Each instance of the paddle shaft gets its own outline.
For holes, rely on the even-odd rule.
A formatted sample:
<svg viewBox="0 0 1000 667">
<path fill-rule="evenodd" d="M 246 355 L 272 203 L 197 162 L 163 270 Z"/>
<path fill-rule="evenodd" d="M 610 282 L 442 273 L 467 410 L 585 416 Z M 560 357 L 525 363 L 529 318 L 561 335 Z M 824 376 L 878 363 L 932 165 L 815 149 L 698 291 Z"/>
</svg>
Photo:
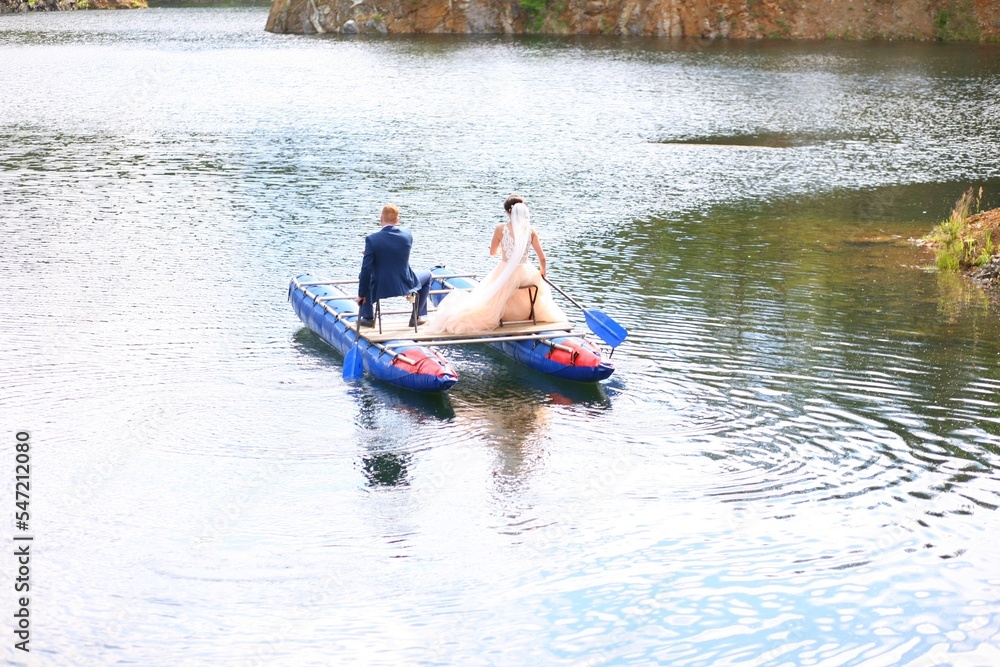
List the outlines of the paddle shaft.
<svg viewBox="0 0 1000 667">
<path fill-rule="evenodd" d="M 586 309 L 574 299 L 545 276 L 542 276 L 545 281 L 552 287 L 557 290 L 560 294 L 566 298 L 576 306 L 582 310 L 586 311 Z"/>
<path fill-rule="evenodd" d="M 627 335 L 627 330 L 602 311 L 585 308 L 561 289 L 550 281 L 547 277 L 543 276 L 544 280 L 581 310 L 590 329 L 604 341 L 613 348 L 621 344 Z"/>
</svg>

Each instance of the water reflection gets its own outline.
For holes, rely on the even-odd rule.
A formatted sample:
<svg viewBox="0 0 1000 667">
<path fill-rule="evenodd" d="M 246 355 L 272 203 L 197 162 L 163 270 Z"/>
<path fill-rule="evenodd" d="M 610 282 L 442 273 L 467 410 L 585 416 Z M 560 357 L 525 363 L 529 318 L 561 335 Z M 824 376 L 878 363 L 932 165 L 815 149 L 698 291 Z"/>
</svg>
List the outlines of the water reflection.
<svg viewBox="0 0 1000 667">
<path fill-rule="evenodd" d="M 492 473 L 499 483 L 515 486 L 527 475 L 543 456 L 543 447 L 548 435 L 551 407 L 538 402 L 535 396 L 518 395 L 507 391 L 494 398 L 478 396 L 456 397 L 454 401 L 456 408 L 456 422 L 465 431 L 475 433 L 478 439 L 496 455 Z"/>
<path fill-rule="evenodd" d="M 496 458 L 492 475 L 502 493 L 513 492 L 544 456 L 542 445 L 548 437 L 548 428 L 552 410 L 566 409 L 596 415 L 612 407 L 605 385 L 558 380 L 533 371 L 490 348 L 471 348 L 464 350 L 452 348 L 448 351 L 457 358 L 456 366 L 462 378 L 460 389 L 447 393 L 432 395 L 411 392 L 368 379 L 349 387 L 348 392 L 357 404 L 356 423 L 360 430 L 359 441 L 365 452 L 360 457 L 362 470 L 369 486 L 403 486 L 409 483 L 408 476 L 414 454 L 422 448 L 417 432 L 428 420 L 446 422 L 456 441 L 468 445 L 478 443 L 494 452 Z M 331 374 L 331 381 L 340 381 L 341 355 L 307 328 L 302 326 L 292 337 L 294 346 L 322 364 L 322 372 Z"/>
<path fill-rule="evenodd" d="M 404 486 L 409 483 L 408 474 L 415 451 L 419 451 L 421 439 L 413 436 L 428 422 L 451 420 L 455 413 L 447 394 L 429 395 L 406 391 L 398 388 L 366 380 L 361 385 L 353 387 L 350 392 L 358 406 L 356 423 L 359 428 L 359 444 L 364 451 L 361 455 L 361 468 L 369 486 Z"/>
<path fill-rule="evenodd" d="M 963 276 L 954 272 L 937 272 L 938 298 L 938 311 L 942 319 L 949 324 L 954 325 L 958 324 L 959 319 L 969 317 L 975 321 L 982 318 L 995 319 L 997 306 L 982 289 L 972 284 Z M 992 334 L 991 321 L 984 332 L 987 336 Z M 973 331 L 980 331 L 980 326 L 974 326 Z"/>
<path fill-rule="evenodd" d="M 537 400 L 559 405 L 578 405 L 585 406 L 596 413 L 604 409 L 610 409 L 612 405 L 611 398 L 619 384 L 613 382 L 597 383 L 583 383 L 564 380 L 540 373 L 514 361 L 497 350 L 485 347 L 482 352 L 499 368 L 498 374 L 490 377 L 490 381 L 500 381 L 504 386 L 529 388 L 533 390 Z"/>
<path fill-rule="evenodd" d="M 363 470 L 370 486 L 396 486 L 408 484 L 406 477 L 410 459 L 410 455 L 384 452 L 362 456 Z"/>
<path fill-rule="evenodd" d="M 342 365 L 343 356 L 336 349 L 329 345 L 307 327 L 303 326 L 295 331 L 292 336 L 292 346 L 300 352 L 324 366 Z"/>
<path fill-rule="evenodd" d="M 772 148 L 776 149 L 807 145 L 832 139 L 835 137 L 811 133 L 800 133 L 760 132 L 751 134 L 738 134 L 726 136 L 715 135 L 675 138 L 659 140 L 653 139 L 651 143 L 673 144 L 680 145 L 699 145 L 725 147 L 727 146 L 742 147 Z"/>
</svg>

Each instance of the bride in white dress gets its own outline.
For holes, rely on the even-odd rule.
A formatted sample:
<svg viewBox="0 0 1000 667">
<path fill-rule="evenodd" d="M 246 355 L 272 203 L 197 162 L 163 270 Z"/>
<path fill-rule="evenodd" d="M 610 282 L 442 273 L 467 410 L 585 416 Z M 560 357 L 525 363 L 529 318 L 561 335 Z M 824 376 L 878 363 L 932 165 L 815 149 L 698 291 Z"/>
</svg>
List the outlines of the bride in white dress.
<svg viewBox="0 0 1000 667">
<path fill-rule="evenodd" d="M 496 226 L 490 248 L 490 255 L 501 254 L 501 259 L 491 272 L 471 291 L 454 291 L 442 300 L 437 310 L 431 317 L 426 330 L 433 332 L 462 334 L 483 333 L 494 330 L 503 321 L 529 320 L 531 308 L 529 290 L 520 288 L 530 286 L 536 287 L 535 316 L 538 322 L 564 322 L 567 318 L 554 301 L 550 290 L 542 278 L 546 271 L 546 259 L 539 237 L 530 224 L 530 214 L 520 195 L 512 195 L 503 203 L 509 221 Z M 535 250 L 540 268 L 536 268 L 529 260 L 529 246 Z"/>
</svg>

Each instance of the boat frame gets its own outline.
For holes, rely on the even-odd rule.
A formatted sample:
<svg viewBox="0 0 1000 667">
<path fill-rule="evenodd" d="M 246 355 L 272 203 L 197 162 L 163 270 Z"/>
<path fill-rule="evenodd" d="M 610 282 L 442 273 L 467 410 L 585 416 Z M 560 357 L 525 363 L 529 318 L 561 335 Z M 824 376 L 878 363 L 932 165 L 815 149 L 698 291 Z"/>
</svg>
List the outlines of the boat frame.
<svg viewBox="0 0 1000 667">
<path fill-rule="evenodd" d="M 570 321 L 542 322 L 535 319 L 503 322 L 496 329 L 480 334 L 461 334 L 422 332 L 402 319 L 388 318 L 381 323 L 381 331 L 374 327 L 360 328 L 358 343 L 366 352 L 372 349 L 413 366 L 417 364 L 402 351 L 440 346 L 488 344 L 516 360 L 540 372 L 560 378 L 584 382 L 594 382 L 607 378 L 615 368 L 601 358 L 600 349 L 586 338 L 585 332 L 575 330 Z M 344 353 L 354 342 L 358 311 L 356 306 L 350 310 L 337 310 L 328 304 L 332 301 L 355 300 L 340 287 L 357 283 L 357 279 L 317 280 L 302 280 L 293 277 L 289 289 L 289 299 L 296 289 L 344 326 L 343 339 L 337 342 L 326 340 Z M 439 265 L 432 270 L 431 311 L 449 293 L 456 290 L 471 290 L 475 285 L 468 279 L 476 279 L 475 274 L 453 272 Z M 403 387 L 425 391 L 436 391 L 432 388 L 420 388 L 382 376 L 366 357 L 365 367 L 376 376 Z M 316 294 L 310 287 L 332 288 L 341 294 Z M 410 315 L 412 310 L 383 311 L 382 315 Z M 560 357 L 558 361 L 552 357 L 558 352 Z M 548 352 L 537 349 L 541 344 Z M 312 329 L 325 340 L 326 336 Z M 452 384 L 437 390 L 449 389 Z M 578 366 L 578 360 L 586 361 Z"/>
</svg>

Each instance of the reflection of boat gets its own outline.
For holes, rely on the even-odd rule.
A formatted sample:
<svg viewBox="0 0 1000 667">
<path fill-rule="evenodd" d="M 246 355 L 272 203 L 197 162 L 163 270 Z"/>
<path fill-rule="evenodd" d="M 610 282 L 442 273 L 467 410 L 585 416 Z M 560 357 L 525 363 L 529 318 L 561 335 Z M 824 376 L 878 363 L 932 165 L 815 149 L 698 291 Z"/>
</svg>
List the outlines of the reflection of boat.
<svg viewBox="0 0 1000 667">
<path fill-rule="evenodd" d="M 403 388 L 426 392 L 444 391 L 454 385 L 458 377 L 439 353 L 405 338 L 388 341 L 393 344 L 392 349 L 381 342 L 375 342 L 362 335 L 358 337 L 355 333 L 355 324 L 358 313 L 357 301 L 337 285 L 337 281 L 319 281 L 308 275 L 303 275 L 291 280 L 288 297 L 297 315 L 318 336 L 345 355 L 357 342 L 365 370 L 377 378 Z"/>
<path fill-rule="evenodd" d="M 496 367 L 503 366 L 502 382 L 515 385 L 521 388 L 535 390 L 524 395 L 535 395 L 535 399 L 547 403 L 563 405 L 585 404 L 596 410 L 612 407 L 608 394 L 609 383 L 595 382 L 586 383 L 573 381 L 539 373 L 519 363 L 504 363 L 510 360 L 500 350 L 488 349 L 484 353 Z M 495 375 L 491 378 L 494 383 L 500 381 L 501 376 Z M 467 378 L 462 381 L 467 384 L 471 380 Z"/>
<path fill-rule="evenodd" d="M 429 346 L 478 344 L 487 343 L 524 365 L 552 377 L 580 382 L 599 382 L 614 373 L 614 366 L 603 359 L 600 349 L 573 330 L 569 322 L 537 322 L 532 320 L 505 322 L 491 332 L 477 335 L 464 335 L 418 332 L 401 320 L 385 319 L 376 330 L 367 328 L 355 334 L 358 309 L 356 301 L 338 285 L 356 282 L 317 280 L 308 274 L 291 279 L 289 298 L 297 315 L 313 332 L 345 355 L 357 343 L 365 370 L 378 378 L 396 386 L 423 392 L 441 392 L 454 385 L 458 378 L 445 359 Z M 442 267 L 435 267 L 431 288 L 432 301 L 435 306 L 451 291 L 470 289 L 476 285 L 471 276 L 459 275 Z"/>
</svg>

